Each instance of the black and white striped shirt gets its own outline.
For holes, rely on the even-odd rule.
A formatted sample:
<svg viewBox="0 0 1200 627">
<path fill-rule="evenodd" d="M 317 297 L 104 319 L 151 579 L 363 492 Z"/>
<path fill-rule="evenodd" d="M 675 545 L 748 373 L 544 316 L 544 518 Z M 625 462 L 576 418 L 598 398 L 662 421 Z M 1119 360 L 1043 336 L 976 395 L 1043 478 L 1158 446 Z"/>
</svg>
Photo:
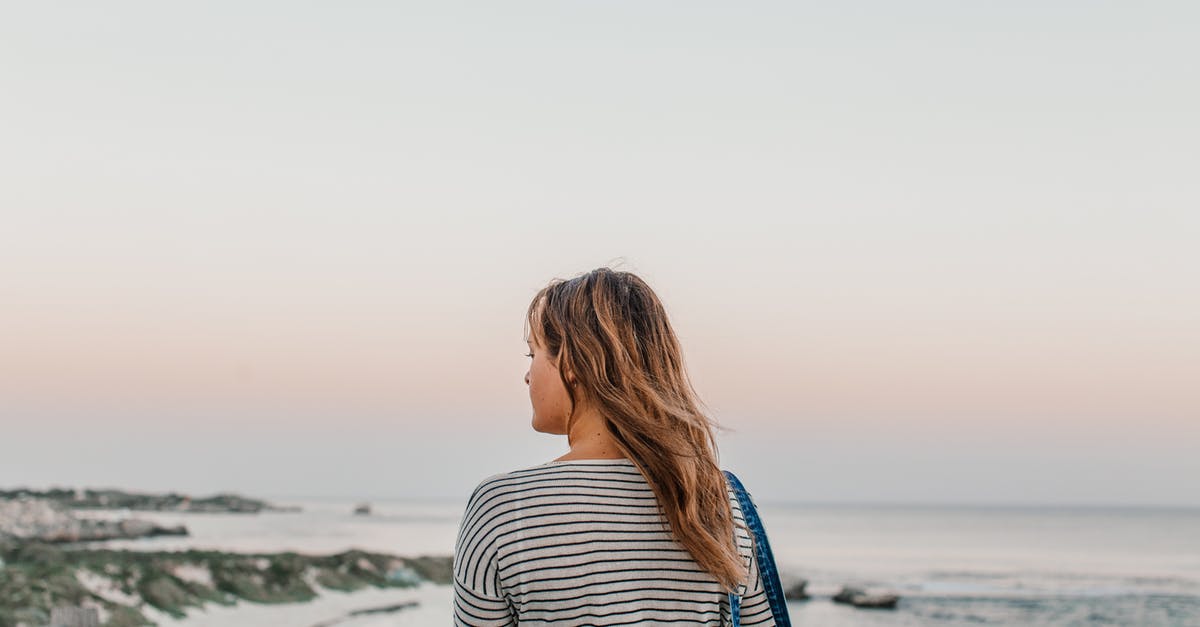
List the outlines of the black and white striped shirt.
<svg viewBox="0 0 1200 627">
<path fill-rule="evenodd" d="M 454 613 L 456 626 L 506 626 L 510 625 L 597 626 L 669 624 L 722 626 L 730 624 L 727 596 L 710 573 L 703 571 L 687 551 L 670 536 L 650 485 L 630 459 L 582 459 L 552 462 L 491 476 L 480 482 L 468 500 L 456 542 L 454 560 Z M 736 527 L 738 548 L 751 572 L 750 586 L 742 586 L 741 625 L 772 627 L 774 623 L 747 531 Z M 734 491 L 728 488 L 730 504 L 739 526 L 746 524 Z"/>
</svg>

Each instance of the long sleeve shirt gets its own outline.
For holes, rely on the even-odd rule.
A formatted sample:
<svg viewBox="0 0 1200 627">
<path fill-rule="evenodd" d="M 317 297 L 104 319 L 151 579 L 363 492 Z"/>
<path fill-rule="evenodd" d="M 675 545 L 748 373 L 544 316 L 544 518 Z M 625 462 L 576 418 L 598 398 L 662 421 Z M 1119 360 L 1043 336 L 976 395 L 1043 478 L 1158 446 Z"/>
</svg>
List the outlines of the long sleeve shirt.
<svg viewBox="0 0 1200 627">
<path fill-rule="evenodd" d="M 459 627 L 592 625 L 597 627 L 656 624 L 722 626 L 730 624 L 728 597 L 712 574 L 704 571 L 670 533 L 649 483 L 630 459 L 583 459 L 552 462 L 491 476 L 480 482 L 469 498 L 456 542 L 454 560 L 454 624 Z M 727 489 L 734 518 L 738 550 L 750 572 L 749 583 L 738 588 L 742 596 L 740 623 L 747 626 L 775 625 L 743 514 L 732 488 Z"/>
</svg>

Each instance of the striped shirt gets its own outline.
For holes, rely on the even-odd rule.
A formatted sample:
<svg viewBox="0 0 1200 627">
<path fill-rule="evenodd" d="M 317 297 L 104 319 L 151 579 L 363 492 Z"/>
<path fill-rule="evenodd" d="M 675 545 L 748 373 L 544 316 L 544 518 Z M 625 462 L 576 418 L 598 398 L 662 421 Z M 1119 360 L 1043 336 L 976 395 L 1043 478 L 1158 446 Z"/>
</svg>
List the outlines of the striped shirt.
<svg viewBox="0 0 1200 627">
<path fill-rule="evenodd" d="M 664 526 L 666 520 L 646 479 L 630 459 L 582 459 L 552 462 L 491 476 L 480 482 L 468 500 L 456 542 L 453 569 L 455 625 L 471 627 L 521 625 L 581 626 L 650 625 L 707 625 L 718 627 L 730 624 L 728 599 L 714 576 L 702 569 Z M 751 573 L 750 585 L 738 588 L 743 596 L 739 622 L 748 626 L 775 626 L 736 493 L 727 485 L 730 505 L 735 518 L 738 549 Z"/>
</svg>

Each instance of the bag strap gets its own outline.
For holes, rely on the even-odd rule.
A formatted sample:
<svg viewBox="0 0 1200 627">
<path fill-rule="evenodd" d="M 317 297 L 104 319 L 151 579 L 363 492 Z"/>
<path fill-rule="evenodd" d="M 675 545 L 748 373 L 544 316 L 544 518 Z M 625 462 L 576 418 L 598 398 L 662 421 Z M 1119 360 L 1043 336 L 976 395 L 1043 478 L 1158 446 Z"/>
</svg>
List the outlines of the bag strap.
<svg viewBox="0 0 1200 627">
<path fill-rule="evenodd" d="M 729 596 L 729 603 L 731 615 L 731 623 L 732 627 L 740 627 L 740 596 L 730 591 Z"/>
<path fill-rule="evenodd" d="M 754 502 L 739 479 L 730 470 L 723 471 L 734 490 L 746 522 L 755 537 L 755 552 L 764 589 L 777 627 L 790 627 L 790 620 L 782 587 L 766 533 Z M 729 596 L 733 627 L 740 627 L 740 596 L 730 591 Z"/>
</svg>

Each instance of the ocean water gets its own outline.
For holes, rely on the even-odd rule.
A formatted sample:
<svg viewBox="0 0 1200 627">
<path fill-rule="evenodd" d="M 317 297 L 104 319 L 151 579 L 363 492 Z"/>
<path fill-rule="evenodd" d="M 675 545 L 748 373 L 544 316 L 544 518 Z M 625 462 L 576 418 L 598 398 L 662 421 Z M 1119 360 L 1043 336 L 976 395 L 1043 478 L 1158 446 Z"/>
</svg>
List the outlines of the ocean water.
<svg viewBox="0 0 1200 627">
<path fill-rule="evenodd" d="M 789 611 L 796 624 L 829 626 L 1092 625 L 1200 626 L 1200 509 L 794 505 L 763 503 L 758 503 L 783 579 L 806 578 L 810 600 L 789 602 Z M 451 555 L 464 502 L 373 501 L 373 516 L 353 516 L 354 500 L 276 499 L 277 503 L 301 505 L 302 513 L 265 513 L 260 515 L 132 513 L 165 524 L 186 524 L 192 536 L 103 543 L 108 546 L 141 550 L 204 548 L 238 551 L 284 551 L 327 553 L 357 548 L 403 555 Z M 450 587 L 430 585 L 412 590 L 376 590 L 347 594 L 329 592 L 315 602 L 290 606 L 242 605 L 196 612 L 183 621 L 162 617 L 161 624 L 187 627 L 273 625 L 308 627 L 355 610 L 415 600 L 419 607 L 338 623 L 345 627 L 451 625 Z M 845 584 L 860 585 L 872 592 L 892 592 L 902 596 L 895 610 L 863 610 L 833 603 L 829 597 Z M 119 517 L 121 511 L 94 514 Z"/>
</svg>

